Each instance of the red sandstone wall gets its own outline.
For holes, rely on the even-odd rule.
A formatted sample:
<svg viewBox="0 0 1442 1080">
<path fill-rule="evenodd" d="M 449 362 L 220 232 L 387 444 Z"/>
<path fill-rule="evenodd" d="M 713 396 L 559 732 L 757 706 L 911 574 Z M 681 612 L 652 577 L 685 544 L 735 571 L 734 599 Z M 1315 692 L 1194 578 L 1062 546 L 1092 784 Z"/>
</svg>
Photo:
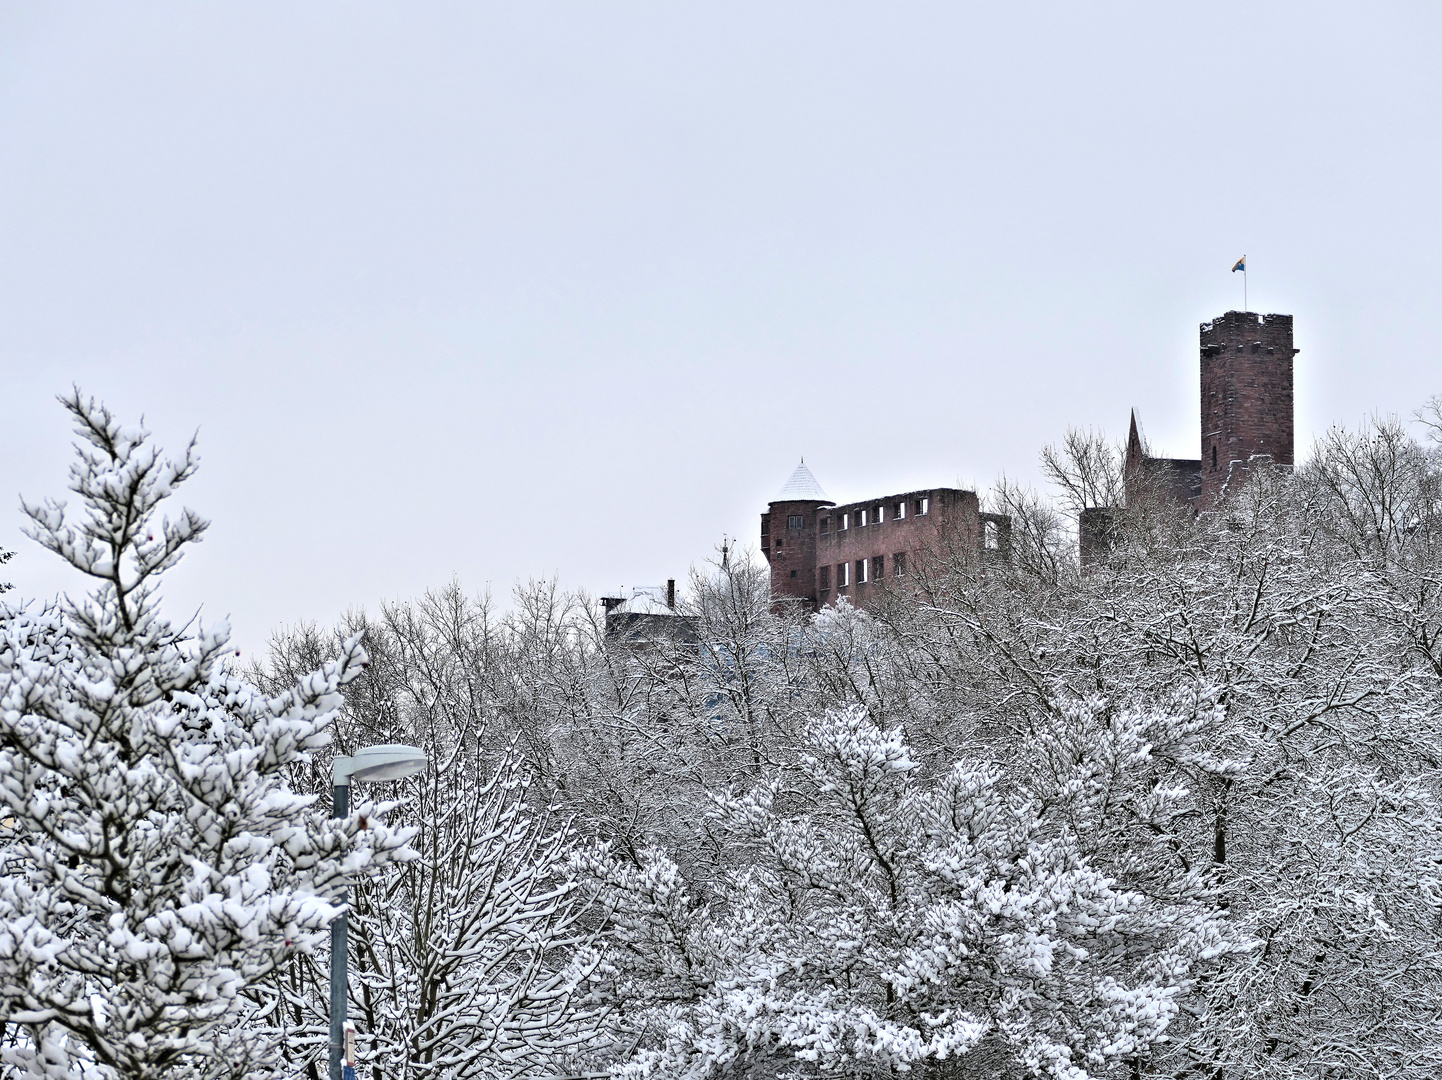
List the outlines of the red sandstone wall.
<svg viewBox="0 0 1442 1080">
<path fill-rule="evenodd" d="M 824 516 L 830 508 L 815 501 L 799 502 L 772 502 L 769 513 L 762 515 L 761 531 L 762 549 L 771 565 L 771 592 L 773 599 L 795 598 L 815 603 L 817 599 L 816 585 L 818 516 Z M 791 520 L 798 517 L 802 520 L 799 528 L 792 525 Z"/>
<path fill-rule="evenodd" d="M 981 551 L 979 503 L 975 493 L 953 489 L 930 489 L 893 495 L 824 509 L 817 519 L 827 519 L 827 533 L 817 532 L 816 568 L 827 567 L 828 575 L 817 574 L 817 602 L 823 606 L 845 595 L 858 607 L 868 607 L 896 577 L 895 555 L 904 553 L 908 572 L 915 573 L 919 560 L 942 546 L 942 539 Z M 860 582 L 857 561 L 865 559 L 870 571 L 881 558 L 882 578 Z M 850 584 L 839 585 L 841 564 L 850 567 Z M 896 517 L 897 503 L 907 502 L 906 517 Z M 848 516 L 849 528 L 838 529 L 843 514 Z M 922 499 L 927 500 L 927 514 L 917 512 Z M 867 511 L 867 525 L 859 525 L 860 511 Z M 878 509 L 883 513 L 880 523 L 875 519 Z M 777 579 L 773 568 L 773 595 Z"/>
<path fill-rule="evenodd" d="M 1293 355 L 1293 318 L 1289 315 L 1231 312 L 1201 327 L 1201 509 L 1212 506 L 1226 482 L 1234 462 L 1245 464 L 1255 455 L 1269 455 L 1276 464 L 1294 464 Z"/>
</svg>

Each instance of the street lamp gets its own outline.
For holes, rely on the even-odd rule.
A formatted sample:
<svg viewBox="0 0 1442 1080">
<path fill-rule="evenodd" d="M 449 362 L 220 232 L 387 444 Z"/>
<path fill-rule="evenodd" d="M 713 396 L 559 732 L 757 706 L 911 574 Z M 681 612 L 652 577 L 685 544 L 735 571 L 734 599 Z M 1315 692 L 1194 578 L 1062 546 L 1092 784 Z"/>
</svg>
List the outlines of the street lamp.
<svg viewBox="0 0 1442 1080">
<path fill-rule="evenodd" d="M 423 771 L 427 764 L 426 754 L 420 748 L 399 744 L 385 744 L 361 749 L 352 757 L 336 757 L 333 761 L 333 818 L 343 818 L 349 813 L 349 790 L 352 780 L 375 782 L 400 779 Z M 332 923 L 330 979 L 330 997 L 329 1080 L 342 1080 L 341 1062 L 344 1045 L 347 1005 L 347 955 L 348 921 L 345 910 Z M 342 883 L 338 899 L 343 906 L 348 900 L 348 888 Z"/>
</svg>

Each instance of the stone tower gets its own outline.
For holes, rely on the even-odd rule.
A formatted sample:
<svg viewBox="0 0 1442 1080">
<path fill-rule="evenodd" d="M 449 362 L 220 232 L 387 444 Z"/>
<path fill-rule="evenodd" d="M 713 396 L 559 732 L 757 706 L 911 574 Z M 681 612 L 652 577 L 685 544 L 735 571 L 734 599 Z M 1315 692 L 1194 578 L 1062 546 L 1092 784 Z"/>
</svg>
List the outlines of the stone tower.
<svg viewBox="0 0 1442 1080">
<path fill-rule="evenodd" d="M 817 598 L 817 514 L 821 508 L 833 505 L 802 460 L 761 519 L 761 543 L 763 552 L 771 566 L 772 599 L 777 600 L 795 598 L 815 606 Z"/>
<path fill-rule="evenodd" d="M 1200 327 L 1201 443 L 1199 510 L 1212 507 L 1230 477 L 1246 470 L 1253 457 L 1264 457 L 1279 465 L 1294 465 L 1293 358 L 1299 350 L 1293 348 L 1293 317 L 1288 315 L 1231 311 Z"/>
</svg>

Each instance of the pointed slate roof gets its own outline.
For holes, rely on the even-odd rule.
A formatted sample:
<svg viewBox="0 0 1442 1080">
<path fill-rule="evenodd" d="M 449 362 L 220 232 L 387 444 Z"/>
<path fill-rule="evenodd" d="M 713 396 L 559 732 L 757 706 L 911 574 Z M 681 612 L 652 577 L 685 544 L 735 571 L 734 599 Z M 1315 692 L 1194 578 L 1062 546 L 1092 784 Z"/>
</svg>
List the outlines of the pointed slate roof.
<svg viewBox="0 0 1442 1080">
<path fill-rule="evenodd" d="M 1134 407 L 1131 411 L 1129 432 L 1125 456 L 1125 469 L 1128 473 L 1133 472 L 1140 467 L 1145 457 L 1145 450 L 1139 433 L 1139 429 Z"/>
<path fill-rule="evenodd" d="M 812 473 L 805 464 L 803 459 L 781 490 L 771 502 L 798 501 L 812 501 L 826 503 L 833 502 L 827 496 Z"/>
</svg>

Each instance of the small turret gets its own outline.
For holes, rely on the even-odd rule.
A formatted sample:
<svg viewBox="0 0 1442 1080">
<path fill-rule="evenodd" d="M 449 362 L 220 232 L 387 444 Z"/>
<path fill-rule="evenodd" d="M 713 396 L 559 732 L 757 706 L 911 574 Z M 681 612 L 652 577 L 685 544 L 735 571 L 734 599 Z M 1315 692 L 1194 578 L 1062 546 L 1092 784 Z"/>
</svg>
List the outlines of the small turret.
<svg viewBox="0 0 1442 1080">
<path fill-rule="evenodd" d="M 771 567 L 771 590 L 773 600 L 798 599 L 815 606 L 817 595 L 817 510 L 833 504 L 802 459 L 761 519 L 761 548 Z"/>
</svg>

